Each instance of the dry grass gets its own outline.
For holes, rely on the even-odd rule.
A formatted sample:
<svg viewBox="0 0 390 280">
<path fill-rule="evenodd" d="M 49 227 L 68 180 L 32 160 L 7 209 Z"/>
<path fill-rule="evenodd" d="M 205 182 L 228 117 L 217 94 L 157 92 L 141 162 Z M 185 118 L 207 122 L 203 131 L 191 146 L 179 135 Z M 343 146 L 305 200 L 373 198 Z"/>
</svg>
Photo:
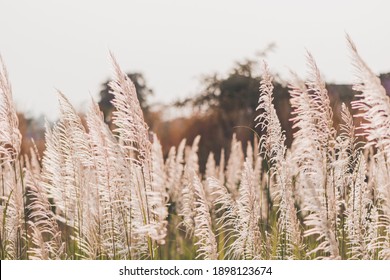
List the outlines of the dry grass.
<svg viewBox="0 0 390 280">
<path fill-rule="evenodd" d="M 346 106 L 342 106 L 342 122 L 339 135 L 333 126 L 328 94 L 319 70 L 311 54 L 307 57 L 310 79 L 302 82 L 296 74 L 292 74 L 290 89 L 293 112 L 292 125 L 297 129 L 291 149 L 285 147 L 285 137 L 273 104 L 273 90 L 272 77 L 264 63 L 258 108 L 257 126 L 263 131 L 262 137 L 244 151 L 240 142 L 233 136 L 230 158 L 216 163 L 213 153 L 208 158 L 205 174 L 200 174 L 197 152 L 201 142 L 199 137 L 187 148 L 185 140 L 164 159 L 157 137 L 149 131 L 138 102 L 134 86 L 113 57 L 114 79 L 110 84 L 116 109 L 113 121 L 116 128 L 113 132 L 107 127 L 97 105 L 93 101 L 87 116 L 87 128 L 83 125 L 75 110 L 62 93 L 58 93 L 60 119 L 51 127 L 47 124 L 45 153 L 41 160 L 33 149 L 29 155 L 20 154 L 21 136 L 18 130 L 18 120 L 12 101 L 11 87 L 4 67 L 0 72 L 0 259 L 299 259 L 390 259 L 390 101 L 378 79 L 359 56 L 353 42 L 348 39 L 356 74 L 356 89 L 358 93 L 353 104 L 363 122 L 357 129 L 353 124 L 353 117 Z M 366 145 L 358 145 L 356 131 L 367 139 Z"/>
</svg>

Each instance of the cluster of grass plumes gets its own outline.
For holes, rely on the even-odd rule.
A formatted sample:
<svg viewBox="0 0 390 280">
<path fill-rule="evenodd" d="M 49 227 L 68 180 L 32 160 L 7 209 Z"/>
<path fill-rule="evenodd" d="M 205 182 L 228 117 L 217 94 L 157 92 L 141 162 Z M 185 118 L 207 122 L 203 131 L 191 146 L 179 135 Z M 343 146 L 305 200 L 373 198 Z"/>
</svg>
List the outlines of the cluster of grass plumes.
<svg viewBox="0 0 390 280">
<path fill-rule="evenodd" d="M 115 107 L 113 122 L 115 128 L 112 132 L 105 123 L 97 104 L 93 101 L 83 123 L 63 93 L 58 93 L 60 118 L 53 126 L 47 125 L 45 153 L 41 159 L 33 148 L 29 155 L 20 155 L 21 136 L 18 130 L 18 121 L 12 101 L 11 87 L 4 67 L 0 73 L 0 259 L 390 259 L 390 101 L 379 81 L 359 56 L 353 43 L 348 39 L 357 76 L 355 88 L 358 94 L 352 105 L 357 111 L 362 123 L 355 129 L 353 117 L 346 105 L 342 106 L 343 121 L 338 133 L 333 126 L 328 94 L 323 80 L 312 56 L 308 54 L 309 79 L 305 82 L 293 73 L 290 85 L 292 116 L 291 122 L 296 131 L 291 149 L 285 147 L 285 137 L 273 104 L 273 89 L 272 76 L 264 63 L 258 108 L 257 127 L 264 133 L 243 151 L 242 145 L 233 134 L 230 155 L 226 162 L 223 149 L 218 164 L 212 153 L 208 157 L 205 174 L 200 173 L 197 153 L 201 138 L 197 137 L 189 147 L 184 139 L 178 147 L 172 147 L 165 160 L 158 139 L 149 129 L 144 120 L 133 84 L 112 57 L 115 78 L 110 85 Z M 366 144 L 357 143 L 358 134 L 363 134 Z"/>
</svg>

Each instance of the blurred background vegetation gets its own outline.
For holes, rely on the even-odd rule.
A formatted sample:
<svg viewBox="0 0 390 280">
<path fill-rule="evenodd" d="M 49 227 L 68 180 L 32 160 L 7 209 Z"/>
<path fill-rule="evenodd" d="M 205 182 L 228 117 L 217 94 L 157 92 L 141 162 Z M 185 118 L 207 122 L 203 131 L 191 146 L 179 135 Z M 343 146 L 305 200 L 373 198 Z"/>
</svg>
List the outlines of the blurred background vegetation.
<svg viewBox="0 0 390 280">
<path fill-rule="evenodd" d="M 247 59 L 243 61 L 236 62 L 228 74 L 215 73 L 204 75 L 200 81 L 202 89 L 196 94 L 183 100 L 178 100 L 172 104 L 150 104 L 149 99 L 153 95 L 153 91 L 148 85 L 142 73 L 129 71 L 128 75 L 135 85 L 140 104 L 144 112 L 144 117 L 151 130 L 157 134 L 161 142 L 164 153 L 166 156 L 171 146 L 177 146 L 184 137 L 189 145 L 197 135 L 201 135 L 201 143 L 199 153 L 200 167 L 203 172 L 209 152 L 213 152 L 217 161 L 220 159 L 221 146 L 228 157 L 232 134 L 236 133 L 238 140 L 242 141 L 245 148 L 247 142 L 254 140 L 254 121 L 259 95 L 260 73 L 260 60 Z M 289 90 L 287 82 L 280 79 L 275 72 L 274 88 L 274 102 L 282 127 L 286 133 L 287 146 L 291 145 L 293 131 L 289 120 L 291 109 L 289 102 Z M 23 113 L 19 113 L 20 129 L 23 135 L 22 152 L 27 152 L 31 147 L 33 138 L 40 154 L 45 149 L 44 138 L 44 117 L 37 118 L 27 117 Z M 326 84 L 334 114 L 334 125 L 337 130 L 340 119 L 341 104 L 345 103 L 350 109 L 350 103 L 354 98 L 354 92 L 351 85 L 341 84 Z M 106 123 L 112 128 L 112 114 L 114 109 L 111 103 L 112 96 L 109 92 L 108 80 L 102 84 L 98 98 L 99 105 L 104 114 Z M 380 74 L 380 79 L 390 96 L 390 73 Z M 266 56 L 264 51 L 257 56 Z M 256 133 L 261 134 L 258 128 Z M 82 119 L 83 113 L 79 112 Z"/>
</svg>

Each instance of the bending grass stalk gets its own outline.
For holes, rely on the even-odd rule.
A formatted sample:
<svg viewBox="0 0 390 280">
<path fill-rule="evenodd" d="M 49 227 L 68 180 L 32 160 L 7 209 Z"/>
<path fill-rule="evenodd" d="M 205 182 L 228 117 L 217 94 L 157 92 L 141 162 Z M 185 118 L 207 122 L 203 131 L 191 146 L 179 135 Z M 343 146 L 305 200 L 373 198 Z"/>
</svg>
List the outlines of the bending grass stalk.
<svg viewBox="0 0 390 280">
<path fill-rule="evenodd" d="M 7 223 L 6 216 L 7 212 L 10 202 L 11 197 L 14 191 L 14 189 L 12 189 L 9 195 L 3 211 L 3 229 L 2 231 L 5 235 L 6 231 L 6 221 Z M 7 259 L 7 258 L 9 254 L 7 250 L 8 238 L 6 235 L 2 236 L 1 245 L 2 243 L 2 258 L 0 259 Z"/>
</svg>

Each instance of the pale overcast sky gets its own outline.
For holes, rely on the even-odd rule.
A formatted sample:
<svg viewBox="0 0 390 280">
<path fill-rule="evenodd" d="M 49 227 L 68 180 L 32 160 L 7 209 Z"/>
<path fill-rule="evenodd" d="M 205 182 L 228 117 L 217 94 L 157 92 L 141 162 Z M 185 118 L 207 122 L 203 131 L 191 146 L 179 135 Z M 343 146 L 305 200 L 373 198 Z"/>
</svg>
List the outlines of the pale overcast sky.
<svg viewBox="0 0 390 280">
<path fill-rule="evenodd" d="M 305 48 L 312 52 L 324 76 L 328 81 L 341 82 L 352 82 L 352 77 L 345 37 L 346 32 L 351 35 L 364 59 L 376 73 L 390 72 L 390 1 L 384 0 L 357 1 L 263 0 L 253 1 L 169 0 L 143 1 L 106 0 L 33 0 L 0 0 L 0 52 L 6 64 L 13 87 L 13 93 L 18 109 L 36 115 L 43 113 L 53 119 L 57 114 L 56 88 L 64 92 L 78 109 L 85 107 L 91 95 L 96 97 L 101 83 L 111 76 L 111 66 L 109 60 L 109 50 L 113 51 L 124 71 L 143 71 L 149 85 L 155 92 L 157 101 L 167 102 L 195 93 L 199 88 L 199 75 L 216 72 L 226 73 L 236 61 L 249 57 L 273 42 L 278 46 L 269 56 L 268 62 L 272 70 L 284 76 L 290 68 L 304 76 L 306 72 L 305 65 Z"/>
</svg>

